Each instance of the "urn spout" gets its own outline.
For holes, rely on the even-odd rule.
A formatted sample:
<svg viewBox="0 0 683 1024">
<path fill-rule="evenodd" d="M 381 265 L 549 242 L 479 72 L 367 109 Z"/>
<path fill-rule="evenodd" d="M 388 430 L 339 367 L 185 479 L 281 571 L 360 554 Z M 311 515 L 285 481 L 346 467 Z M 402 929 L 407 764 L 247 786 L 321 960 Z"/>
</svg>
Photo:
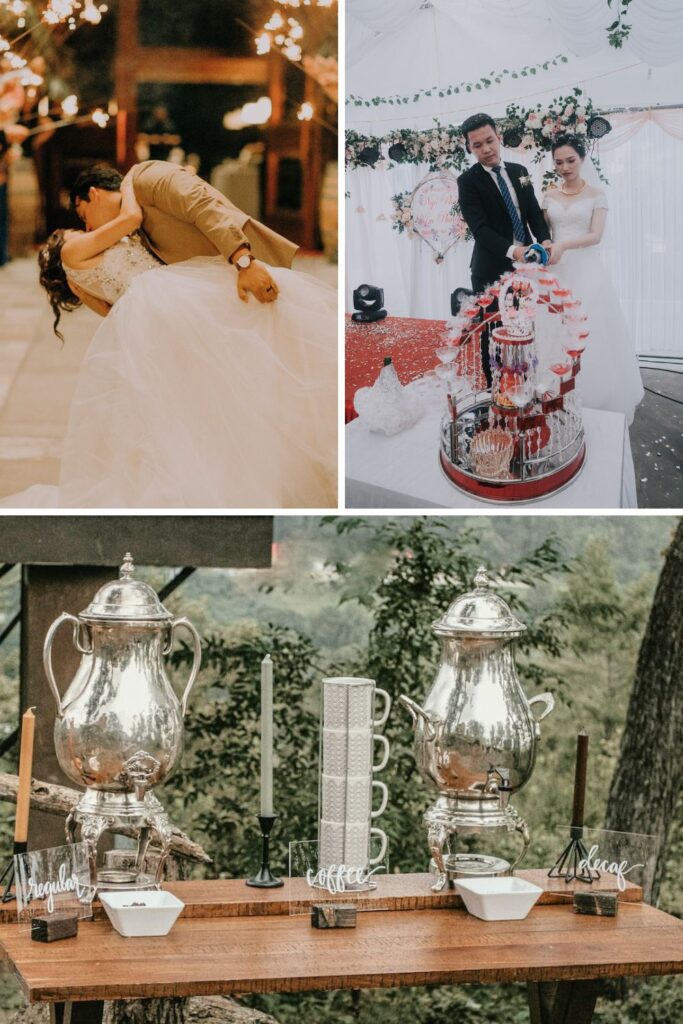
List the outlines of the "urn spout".
<svg viewBox="0 0 683 1024">
<path fill-rule="evenodd" d="M 425 736 L 427 740 L 434 740 L 436 736 L 436 732 L 433 724 L 427 712 L 418 704 L 412 699 L 406 695 L 401 695 L 398 699 L 398 703 L 403 705 L 409 712 L 413 720 L 413 728 L 414 730 L 420 717 L 425 721 Z"/>
</svg>

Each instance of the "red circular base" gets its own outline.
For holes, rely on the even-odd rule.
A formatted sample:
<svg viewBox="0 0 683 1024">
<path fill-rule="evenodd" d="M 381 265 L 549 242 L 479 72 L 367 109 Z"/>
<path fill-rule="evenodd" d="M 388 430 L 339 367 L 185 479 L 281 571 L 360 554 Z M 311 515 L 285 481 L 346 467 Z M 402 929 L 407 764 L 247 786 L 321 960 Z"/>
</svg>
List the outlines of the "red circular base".
<svg viewBox="0 0 683 1024">
<path fill-rule="evenodd" d="M 503 481 L 499 483 L 485 483 L 463 472 L 451 463 L 442 450 L 440 454 L 440 463 L 447 477 L 459 488 L 478 497 L 491 501 L 509 502 L 526 501 L 547 496 L 567 484 L 580 470 L 585 459 L 585 443 L 572 460 L 554 474 L 538 479 L 531 479 L 524 481 Z"/>
</svg>

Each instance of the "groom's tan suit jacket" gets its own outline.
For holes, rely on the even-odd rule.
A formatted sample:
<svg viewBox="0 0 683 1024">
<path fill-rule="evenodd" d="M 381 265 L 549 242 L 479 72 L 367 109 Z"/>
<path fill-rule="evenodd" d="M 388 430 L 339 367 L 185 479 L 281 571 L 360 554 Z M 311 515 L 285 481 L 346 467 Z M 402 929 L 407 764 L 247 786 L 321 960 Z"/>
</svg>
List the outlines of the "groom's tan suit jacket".
<svg viewBox="0 0 683 1024">
<path fill-rule="evenodd" d="M 135 195 L 143 211 L 141 230 L 151 249 L 166 265 L 198 256 L 222 254 L 227 259 L 241 246 L 248 245 L 256 258 L 273 266 L 290 267 L 298 247 L 266 226 L 244 214 L 221 193 L 196 175 L 176 165 L 162 161 L 145 161 L 133 168 L 133 183 Z"/>
</svg>

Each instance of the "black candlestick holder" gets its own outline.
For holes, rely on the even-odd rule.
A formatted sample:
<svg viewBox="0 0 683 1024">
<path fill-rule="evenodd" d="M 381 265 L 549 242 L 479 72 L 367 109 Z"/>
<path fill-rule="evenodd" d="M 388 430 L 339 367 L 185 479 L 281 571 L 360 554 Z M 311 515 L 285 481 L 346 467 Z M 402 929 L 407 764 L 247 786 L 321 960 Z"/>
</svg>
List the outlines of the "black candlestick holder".
<svg viewBox="0 0 683 1024">
<path fill-rule="evenodd" d="M 4 888 L 1 899 L 1 903 L 6 903 L 16 899 L 15 891 L 12 889 L 15 881 L 15 867 L 14 856 L 25 854 L 28 848 L 26 841 L 20 842 L 15 841 L 13 845 L 13 856 L 7 865 L 3 873 L 0 877 L 0 887 L 4 884 Z"/>
<path fill-rule="evenodd" d="M 599 880 L 601 872 L 587 865 L 588 857 L 588 852 L 583 842 L 583 826 L 570 826 L 570 840 L 549 872 L 547 877 L 554 878 L 562 878 L 568 883 L 574 880 L 587 883 Z M 586 866 L 582 867 L 582 861 Z"/>
<path fill-rule="evenodd" d="M 284 882 L 278 877 L 273 875 L 270 868 L 269 855 L 270 834 L 278 815 L 265 816 L 259 814 L 258 819 L 261 828 L 262 844 L 262 863 L 257 875 L 245 881 L 248 886 L 264 888 L 274 888 L 283 886 Z"/>
</svg>

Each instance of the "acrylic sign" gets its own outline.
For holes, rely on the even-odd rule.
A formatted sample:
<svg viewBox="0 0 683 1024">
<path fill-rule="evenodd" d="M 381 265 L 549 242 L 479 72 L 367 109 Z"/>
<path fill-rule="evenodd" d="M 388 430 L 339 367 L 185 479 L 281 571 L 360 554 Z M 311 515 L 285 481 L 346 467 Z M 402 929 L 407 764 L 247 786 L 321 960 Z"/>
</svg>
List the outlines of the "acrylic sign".
<svg viewBox="0 0 683 1024">
<path fill-rule="evenodd" d="M 76 843 L 58 847 L 33 851 L 15 856 L 15 874 L 17 909 L 19 923 L 27 923 L 37 917 L 49 917 L 56 913 L 69 912 L 80 918 L 92 918 L 92 904 L 94 889 L 87 843 Z"/>
</svg>

